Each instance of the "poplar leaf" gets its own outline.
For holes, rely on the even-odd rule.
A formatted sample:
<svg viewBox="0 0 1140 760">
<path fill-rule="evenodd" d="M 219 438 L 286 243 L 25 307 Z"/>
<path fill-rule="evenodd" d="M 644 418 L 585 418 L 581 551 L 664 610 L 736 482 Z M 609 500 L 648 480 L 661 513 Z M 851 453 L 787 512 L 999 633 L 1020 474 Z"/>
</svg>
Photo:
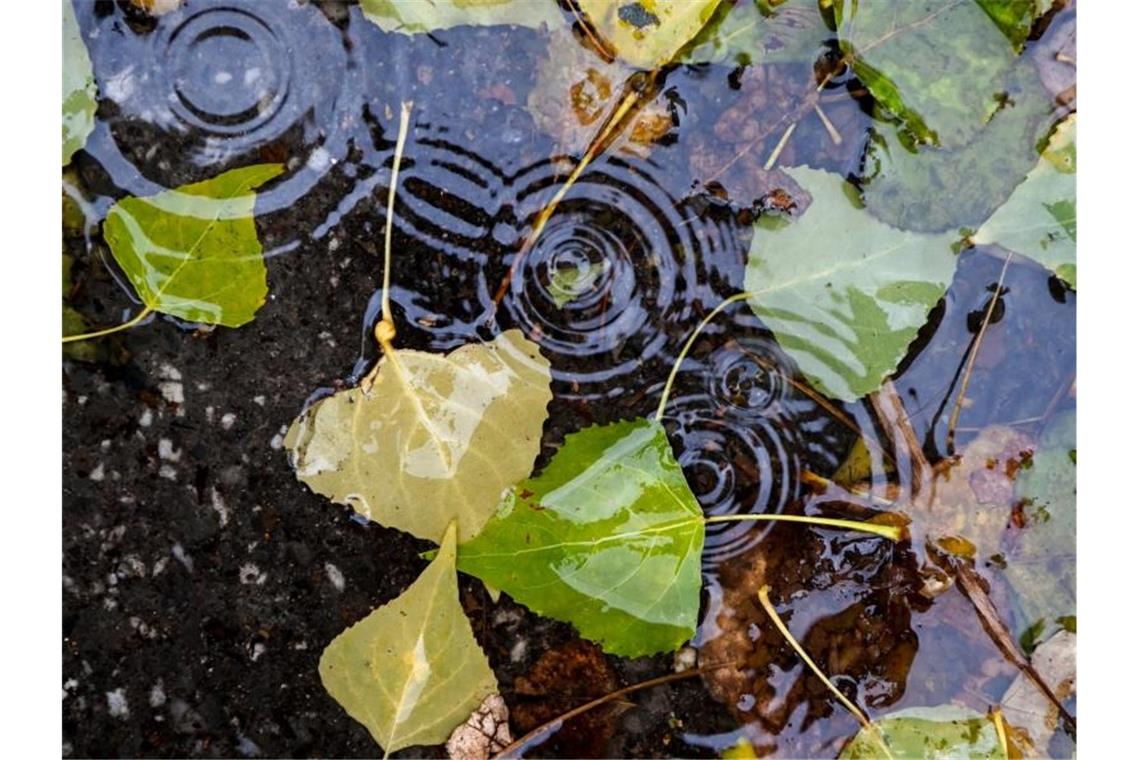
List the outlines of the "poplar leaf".
<svg viewBox="0 0 1140 760">
<path fill-rule="evenodd" d="M 283 164 L 260 164 L 232 170 L 205 181 L 161 192 L 153 196 L 124 198 L 111 207 L 102 230 L 113 255 L 147 308 L 190 321 L 236 327 L 250 322 L 267 297 L 266 268 L 254 221 L 255 188 L 283 172 Z"/>
<path fill-rule="evenodd" d="M 361 0 L 364 16 L 385 31 L 407 34 L 426 33 L 463 25 L 479 26 L 514 25 L 535 28 L 546 26 L 553 28 L 564 24 L 564 20 L 555 0 L 430 0 Z"/>
<path fill-rule="evenodd" d="M 656 68 L 670 62 L 679 51 L 694 39 L 715 13 L 720 0 L 578 0 L 578 6 L 596 32 L 613 50 L 616 55 L 632 65 L 647 69 Z"/>
<path fill-rule="evenodd" d="M 403 349 L 381 359 L 373 385 L 340 391 L 317 401 L 294 421 L 285 440 L 299 479 L 334 502 L 347 505 L 371 520 L 435 541 L 453 518 L 458 518 L 461 541 L 476 535 L 498 506 L 503 491 L 532 473 L 550 400 L 550 364 L 520 330 L 512 328 L 489 343 L 465 345 L 446 355 Z"/>
<path fill-rule="evenodd" d="M 343 632 L 325 648 L 319 663 L 320 678 L 327 691 L 352 717 L 364 725 L 385 751 L 385 756 L 407 746 L 440 744 L 477 708 L 486 696 L 496 691 L 497 683 L 459 602 L 455 565 L 457 528 L 453 521 L 444 532 L 438 555 L 406 591 Z"/>
<path fill-rule="evenodd" d="M 994 723 L 985 716 L 951 704 L 935 707 L 917 707 L 897 711 L 875 721 L 883 743 L 887 746 L 893 757 L 920 760 L 933 760 L 945 758 L 958 758 L 974 760 L 1002 760 L 1006 757 Z M 840 760 L 879 759 L 883 757 L 880 741 L 870 729 L 864 728 L 844 747 L 839 756 Z"/>
<path fill-rule="evenodd" d="M 97 92 L 90 58 L 70 0 L 63 0 L 63 9 L 62 152 L 62 164 L 67 165 L 75 152 L 83 148 L 89 135 L 94 129 L 94 116 L 96 109 L 95 96 Z"/>
</svg>

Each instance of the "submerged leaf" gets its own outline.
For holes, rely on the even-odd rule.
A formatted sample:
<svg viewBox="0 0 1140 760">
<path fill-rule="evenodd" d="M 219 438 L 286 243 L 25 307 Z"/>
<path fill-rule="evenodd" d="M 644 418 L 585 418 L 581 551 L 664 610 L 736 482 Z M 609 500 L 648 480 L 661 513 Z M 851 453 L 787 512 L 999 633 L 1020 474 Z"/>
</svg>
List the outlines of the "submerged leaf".
<svg viewBox="0 0 1140 760">
<path fill-rule="evenodd" d="M 578 6 L 597 34 L 607 42 L 617 56 L 635 66 L 648 69 L 656 68 L 670 62 L 678 52 L 697 35 L 714 14 L 720 0 L 578 0 Z"/>
<path fill-rule="evenodd" d="M 800 62 L 813 62 L 833 35 L 826 25 L 817 0 L 737 0 L 736 2 L 722 1 L 712 18 L 679 57 L 682 62 L 690 64 L 710 62 L 743 65 Z"/>
<path fill-rule="evenodd" d="M 1060 713 L 1039 687 L 1022 671 L 1015 679 L 1002 698 L 1001 707 L 1008 722 L 1012 728 L 1010 741 L 1025 757 L 1071 757 L 1075 755 L 1072 739 L 1068 740 L 1069 747 L 1064 751 L 1051 741 L 1060 725 Z M 1062 700 L 1068 700 L 1076 693 L 1077 635 L 1062 629 L 1036 648 L 1032 657 L 1032 666 L 1054 693 Z"/>
<path fill-rule="evenodd" d="M 909 0 L 905 2 L 863 2 L 838 0 L 834 7 L 842 50 L 851 58 L 856 73 L 882 106 L 904 120 L 915 137 L 947 147 L 963 147 L 983 126 L 998 107 L 993 95 L 1001 89 L 1000 78 L 1016 58 L 1013 50 L 1002 32 L 975 0 Z"/>
<path fill-rule="evenodd" d="M 874 722 L 893 757 L 911 760 L 941 760 L 945 758 L 1004 760 L 1006 756 L 994 722 L 985 716 L 953 705 L 944 705 L 937 707 L 915 707 L 894 712 Z M 883 756 L 880 741 L 872 729 L 863 728 L 843 749 L 839 756 L 840 760 L 880 760 Z"/>
<path fill-rule="evenodd" d="M 996 244 L 1037 261 L 1054 272 L 1072 286 L 1076 288 L 1076 116 L 1074 113 L 1058 127 L 1042 157 L 1005 203 L 981 227 L 972 239 L 975 244 Z"/>
<path fill-rule="evenodd" d="M 553 28 L 564 24 L 564 20 L 555 0 L 430 0 L 361 0 L 364 16 L 387 32 L 399 32 L 405 34 L 427 33 L 464 25 L 479 26 L 512 25 L 536 28 L 546 25 Z"/>
<path fill-rule="evenodd" d="M 323 686 L 353 718 L 365 725 L 387 755 L 407 746 L 441 744 L 496 688 L 497 683 L 460 604 L 455 566 L 456 530 L 454 522 L 445 530 L 437 557 L 406 591 L 340 634 L 323 652 L 318 666 Z"/>
<path fill-rule="evenodd" d="M 113 255 L 147 308 L 191 321 L 237 327 L 251 321 L 267 296 L 266 269 L 253 217 L 255 198 L 254 189 L 282 172 L 282 164 L 264 164 L 235 169 L 205 181 L 161 192 L 151 197 L 126 197 L 111 207 L 103 227 L 104 235 Z"/>
<path fill-rule="evenodd" d="M 868 210 L 886 223 L 905 229 L 928 232 L 976 228 L 1008 198 L 1038 159 L 1037 141 L 1047 134 L 1054 108 L 1031 65 L 1023 64 L 1014 69 L 1004 83 L 995 84 L 994 92 L 1002 95 L 1003 103 L 965 146 L 952 149 L 925 145 L 913 146 L 903 140 L 891 125 L 878 126 L 867 147 L 861 181 Z"/>
<path fill-rule="evenodd" d="M 755 229 L 745 277 L 750 305 L 816 388 L 837 400 L 852 401 L 878 388 L 884 378 L 892 373 L 952 278 L 956 263 L 952 247 L 957 238 L 954 234 L 930 235 L 899 230 L 882 223 L 859 208 L 848 193 L 842 176 L 799 166 L 787 172 L 814 197 L 810 208 L 789 224 L 777 219 L 778 229 L 768 229 L 763 222 Z"/>
<path fill-rule="evenodd" d="M 551 399 L 549 361 L 516 329 L 504 332 L 491 343 L 464 345 L 446 356 L 414 350 L 394 350 L 392 356 L 381 359 L 373 387 L 343 390 L 316 402 L 294 421 L 285 440 L 299 479 L 337 503 L 349 505 L 369 519 L 434 541 L 453 518 L 458 518 L 461 541 L 475 536 L 493 513 L 504 490 L 531 473 L 538 452 L 547 405 Z"/>
<path fill-rule="evenodd" d="M 643 419 L 591 427 L 569 435 L 544 472 L 515 486 L 504 498 L 499 511 L 476 538 L 460 546 L 459 569 L 489 582 L 539 614 L 573 623 L 584 637 L 600 642 L 607 652 L 632 657 L 674 650 L 694 634 L 699 604 L 700 558 L 704 537 L 703 514 L 674 457 L 664 429 L 659 422 Z"/>
<path fill-rule="evenodd" d="M 95 96 L 97 92 L 90 58 L 75 16 L 71 0 L 63 0 L 63 35 L 62 164 L 67 165 L 73 154 L 84 146 L 89 135 L 94 128 Z"/>
<path fill-rule="evenodd" d="M 975 0 L 1008 39 L 1015 51 L 1021 51 L 1036 18 L 1050 8 L 1051 0 Z"/>
</svg>

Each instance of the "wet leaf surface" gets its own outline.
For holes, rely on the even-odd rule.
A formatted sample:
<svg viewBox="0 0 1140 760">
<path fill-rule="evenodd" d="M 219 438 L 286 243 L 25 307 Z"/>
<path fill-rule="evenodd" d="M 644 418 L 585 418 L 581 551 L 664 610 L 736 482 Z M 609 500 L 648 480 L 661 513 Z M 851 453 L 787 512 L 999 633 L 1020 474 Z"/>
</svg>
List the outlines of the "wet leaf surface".
<svg viewBox="0 0 1140 760">
<path fill-rule="evenodd" d="M 700 589 L 700 554 L 704 537 L 703 514 L 675 459 L 662 425 L 645 419 L 590 427 L 571 434 L 542 473 L 513 487 L 481 533 L 460 547 L 459 568 L 506 592 L 536 613 L 573 623 L 583 636 L 600 643 L 607 652 L 627 656 L 641 656 L 675 649 L 694 633 Z"/>
<path fill-rule="evenodd" d="M 519 330 L 509 330 L 490 343 L 465 345 L 446 355 L 410 350 L 395 350 L 392 357 L 382 358 L 372 388 L 355 387 L 320 399 L 294 421 L 285 439 L 299 479 L 334 502 L 348 505 L 367 518 L 433 541 L 454 517 L 458 520 L 461 541 L 476 536 L 498 504 L 502 491 L 528 475 L 533 468 L 551 395 L 549 363 Z"/>
<path fill-rule="evenodd" d="M 325 649 L 320 662 L 321 680 L 327 690 L 351 716 L 365 725 L 387 755 L 408 746 L 441 744 L 496 687 L 495 677 L 475 639 L 459 601 L 455 570 L 456 530 L 454 523 L 445 530 L 437 557 L 406 591 L 342 633 Z"/>
<path fill-rule="evenodd" d="M 885 377 L 892 373 L 951 280 L 956 263 L 952 247 L 956 238 L 953 234 L 929 235 L 896 229 L 875 220 L 858 206 L 842 177 L 800 166 L 787 172 L 813 196 L 810 208 L 790 223 L 780 219 L 768 229 L 762 222 L 754 233 L 745 280 L 750 305 L 816 388 L 831 397 L 850 402 L 878 388 Z M 827 244 L 841 238 L 849 242 L 841 248 Z"/>
<path fill-rule="evenodd" d="M 280 164 L 266 164 L 231 170 L 208 180 L 143 198 L 127 197 L 111 207 L 104 224 L 104 234 L 113 256 L 148 309 L 195 322 L 237 327 L 250 322 L 267 297 L 266 269 L 254 220 L 255 189 L 284 171 Z"/>
<path fill-rule="evenodd" d="M 82 149 L 95 126 L 96 90 L 91 60 L 75 16 L 71 0 L 63 0 L 63 41 L 62 164 L 67 165 L 76 151 Z"/>
<path fill-rule="evenodd" d="M 679 60 L 691 64 L 714 62 L 742 65 L 814 61 L 832 34 L 826 25 L 817 0 L 788 0 L 784 2 L 770 2 L 766 0 L 722 0 L 708 23 L 682 52 Z"/>
<path fill-rule="evenodd" d="M 720 0 L 579 0 L 578 6 L 593 28 L 620 58 L 637 67 L 651 69 L 667 63 L 700 32 L 715 11 Z"/>
<path fill-rule="evenodd" d="M 1075 757 L 1075 745 L 1071 737 L 1059 730 L 1061 724 L 1058 710 L 1025 675 L 1019 674 L 1002 698 L 1001 707 L 1010 728 L 1010 741 L 1024 757 Z M 1033 652 L 1032 663 L 1035 669 L 1062 700 L 1069 700 L 1076 695 L 1077 635 L 1063 630 L 1057 632 Z"/>
<path fill-rule="evenodd" d="M 426 33 L 463 25 L 491 26 L 498 25 L 513 25 L 537 28 L 545 25 L 553 28 L 565 24 L 555 0 L 430 0 L 361 0 L 365 17 L 385 31 L 412 34 Z"/>
<path fill-rule="evenodd" d="M 977 244 L 996 244 L 1037 261 L 1054 272 L 1072 287 L 1076 287 L 1076 117 L 1075 113 L 1059 126 L 1037 164 L 1004 204 L 980 227 L 972 240 Z"/>
<path fill-rule="evenodd" d="M 951 757 L 975 760 L 1002 760 L 1005 755 L 994 723 L 988 717 L 951 705 L 929 708 L 912 708 L 889 715 L 874 721 L 893 757 L 920 760 L 934 760 Z M 838 755 L 843 760 L 882 758 L 883 754 L 879 743 L 868 729 L 863 729 Z"/>
</svg>

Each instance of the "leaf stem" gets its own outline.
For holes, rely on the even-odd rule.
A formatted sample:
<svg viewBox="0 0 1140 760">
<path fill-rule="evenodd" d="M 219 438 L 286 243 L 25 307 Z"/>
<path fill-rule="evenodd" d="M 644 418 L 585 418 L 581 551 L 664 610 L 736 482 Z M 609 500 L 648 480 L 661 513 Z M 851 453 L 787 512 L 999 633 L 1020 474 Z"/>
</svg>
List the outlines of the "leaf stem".
<svg viewBox="0 0 1140 760">
<path fill-rule="evenodd" d="M 732 296 L 724 300 L 707 315 L 688 338 L 671 370 L 666 382 L 659 405 L 655 413 L 655 420 L 661 420 L 678 371 L 696 339 L 704 328 L 721 312 L 729 305 L 738 301 L 743 300 L 754 295 L 750 292 L 745 291 Z"/>
<path fill-rule="evenodd" d="M 812 671 L 866 730 L 874 736 L 887 758 L 892 758 L 891 754 L 884 742 L 878 729 L 860 709 L 847 699 L 816 664 L 789 631 L 771 603 L 768 594 L 769 588 L 766 584 L 758 590 L 759 600 L 763 608 L 779 632 Z"/>
<path fill-rule="evenodd" d="M 864 532 L 880 536 L 897 542 L 901 540 L 902 532 L 900 527 L 853 520 L 795 515 L 769 514 L 745 514 L 741 515 L 719 515 L 705 518 L 705 524 L 753 521 L 790 522 L 808 524 L 824 527 L 838 528 Z"/>
<path fill-rule="evenodd" d="M 402 157 L 413 105 L 413 101 L 403 101 L 401 107 L 400 122 L 390 180 L 385 228 L 384 247 L 384 262 L 381 299 L 382 319 L 392 325 L 392 337 L 394 338 L 394 322 L 391 311 L 389 294 L 390 288 L 390 270 L 392 230 L 399 169 Z"/>
<path fill-rule="evenodd" d="M 101 337 L 128 329 L 140 323 L 154 312 L 154 307 L 147 306 L 137 315 L 128 321 L 112 327 L 87 333 L 67 336 L 63 336 L 62 341 L 63 344 Z"/>
</svg>

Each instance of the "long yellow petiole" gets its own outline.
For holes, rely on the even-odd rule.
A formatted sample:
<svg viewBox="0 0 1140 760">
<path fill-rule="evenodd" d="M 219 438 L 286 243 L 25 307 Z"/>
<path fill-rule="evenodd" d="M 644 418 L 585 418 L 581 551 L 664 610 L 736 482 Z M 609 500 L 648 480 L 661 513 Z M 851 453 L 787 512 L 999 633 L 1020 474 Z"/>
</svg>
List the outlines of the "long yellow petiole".
<svg viewBox="0 0 1140 760">
<path fill-rule="evenodd" d="M 87 333 L 67 336 L 63 336 L 62 341 L 63 344 L 79 341 L 101 337 L 128 329 L 140 323 L 154 312 L 154 308 L 147 306 L 137 315 L 130 320 L 119 325 L 104 329 Z"/>
<path fill-rule="evenodd" d="M 890 752 L 883 740 L 879 730 L 860 709 L 846 698 L 815 663 L 791 634 L 772 605 L 768 595 L 769 587 L 765 585 L 758 590 L 759 600 L 763 608 L 779 632 L 812 671 L 834 695 L 840 702 L 859 722 L 865 729 L 875 737 L 886 758 L 892 757 Z"/>
<path fill-rule="evenodd" d="M 900 527 L 851 520 L 795 515 L 765 514 L 745 514 L 743 515 L 723 515 L 704 518 L 706 524 L 715 523 L 738 522 L 750 521 L 793 522 L 833 528 L 844 529 L 865 532 L 889 539 L 896 542 L 901 539 L 902 533 Z"/>
</svg>

